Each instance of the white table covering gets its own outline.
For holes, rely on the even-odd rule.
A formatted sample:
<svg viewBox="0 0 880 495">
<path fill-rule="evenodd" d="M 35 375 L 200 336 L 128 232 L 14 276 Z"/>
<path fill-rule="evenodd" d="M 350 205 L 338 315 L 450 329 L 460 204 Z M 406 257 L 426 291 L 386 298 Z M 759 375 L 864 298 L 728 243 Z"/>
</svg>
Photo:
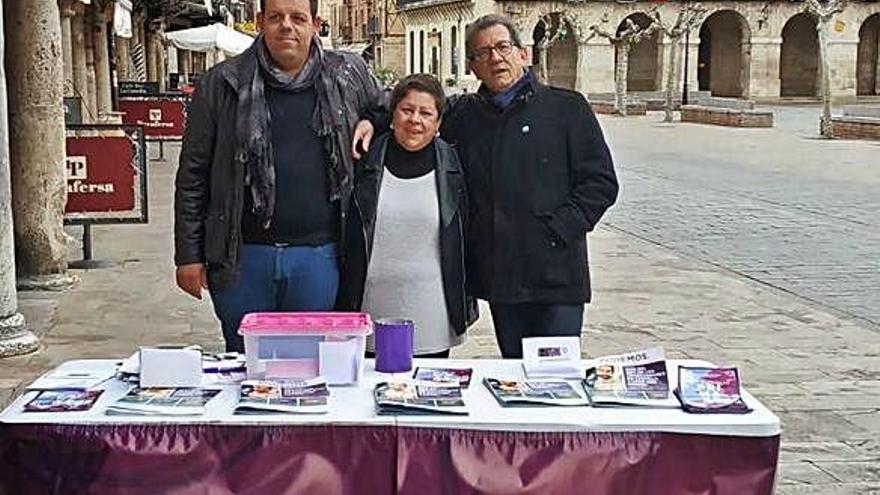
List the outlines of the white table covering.
<svg viewBox="0 0 880 495">
<path fill-rule="evenodd" d="M 558 407 L 505 408 L 500 406 L 481 382 L 484 376 L 522 380 L 521 362 L 514 360 L 452 360 L 416 360 L 414 366 L 457 367 L 470 367 L 474 369 L 471 387 L 463 392 L 470 411 L 469 416 L 379 416 L 375 414 L 372 390 L 375 383 L 409 375 L 392 375 L 375 372 L 372 360 L 367 360 L 363 381 L 356 386 L 331 387 L 330 412 L 322 415 L 233 415 L 239 394 L 237 385 L 216 385 L 223 391 L 208 403 L 206 413 L 201 416 L 178 417 L 130 416 L 107 416 L 104 409 L 126 393 L 131 386 L 115 379 L 102 384 L 105 391 L 91 411 L 56 413 L 25 413 L 22 408 L 38 392 L 26 392 L 0 414 L 0 423 L 107 424 L 151 424 L 312 425 L 323 424 L 418 427 L 525 432 L 609 432 L 642 431 L 752 437 L 766 437 L 780 435 L 780 419 L 746 391 L 743 398 L 753 410 L 750 414 L 688 414 L 679 409 Z M 114 368 L 119 360 L 79 360 L 63 363 L 61 370 L 105 370 Z M 679 365 L 698 366 L 707 364 L 701 361 L 672 361 L 668 362 L 671 384 L 677 383 L 676 373 Z"/>
</svg>

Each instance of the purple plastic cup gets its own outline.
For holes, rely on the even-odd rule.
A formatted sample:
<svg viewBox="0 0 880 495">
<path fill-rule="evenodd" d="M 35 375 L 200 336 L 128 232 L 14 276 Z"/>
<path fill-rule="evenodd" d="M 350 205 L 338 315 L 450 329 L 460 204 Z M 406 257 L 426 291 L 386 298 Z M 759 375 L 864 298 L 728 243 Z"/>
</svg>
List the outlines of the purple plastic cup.
<svg viewBox="0 0 880 495">
<path fill-rule="evenodd" d="M 385 373 L 397 373 L 409 371 L 412 367 L 413 349 L 414 325 L 411 320 L 403 319 L 379 319 L 374 322 L 374 339 L 376 358 L 375 370 Z"/>
</svg>

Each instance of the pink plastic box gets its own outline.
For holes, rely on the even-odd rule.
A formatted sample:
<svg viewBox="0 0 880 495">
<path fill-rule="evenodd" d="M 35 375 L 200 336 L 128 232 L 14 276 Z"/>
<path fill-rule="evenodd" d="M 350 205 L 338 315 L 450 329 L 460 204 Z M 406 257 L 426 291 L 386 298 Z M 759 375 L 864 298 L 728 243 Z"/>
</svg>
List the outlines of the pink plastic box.
<svg viewBox="0 0 880 495">
<path fill-rule="evenodd" d="M 321 375 L 330 384 L 356 384 L 362 377 L 366 338 L 372 331 L 372 321 L 367 313 L 304 312 L 296 313 L 280 313 L 249 313 L 243 318 L 238 332 L 244 337 L 248 379 L 306 379 Z"/>
</svg>

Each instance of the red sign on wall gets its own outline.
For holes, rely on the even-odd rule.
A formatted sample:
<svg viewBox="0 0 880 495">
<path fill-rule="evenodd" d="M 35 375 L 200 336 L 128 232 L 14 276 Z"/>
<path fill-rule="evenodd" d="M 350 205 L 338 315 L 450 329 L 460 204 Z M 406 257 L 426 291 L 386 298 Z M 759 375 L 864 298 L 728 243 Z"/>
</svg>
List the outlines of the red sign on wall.
<svg viewBox="0 0 880 495">
<path fill-rule="evenodd" d="M 144 140 L 142 129 L 137 127 L 107 125 L 103 126 L 70 126 L 67 130 L 66 148 L 67 202 L 65 208 L 65 220 L 69 223 L 116 223 L 120 222 L 143 223 L 147 222 Z"/>
<path fill-rule="evenodd" d="M 119 111 L 123 112 L 123 124 L 143 126 L 145 135 L 147 140 L 182 140 L 186 121 L 186 96 L 164 96 L 134 97 L 120 98 L 118 102 Z"/>
</svg>

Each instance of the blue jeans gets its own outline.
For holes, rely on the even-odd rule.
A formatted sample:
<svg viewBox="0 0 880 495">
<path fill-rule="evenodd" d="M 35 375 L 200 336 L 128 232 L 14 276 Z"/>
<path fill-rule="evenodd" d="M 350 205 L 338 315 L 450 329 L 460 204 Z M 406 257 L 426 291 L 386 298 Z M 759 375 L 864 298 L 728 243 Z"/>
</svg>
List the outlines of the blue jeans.
<svg viewBox="0 0 880 495">
<path fill-rule="evenodd" d="M 584 305 L 558 305 L 527 303 L 510 304 L 490 303 L 490 307 L 496 336 L 502 355 L 506 359 L 510 358 L 519 359 L 523 358 L 522 337 L 533 337 L 580 336 L 582 328 Z"/>
<path fill-rule="evenodd" d="M 240 278 L 234 286 L 210 291 L 215 312 L 221 323 L 227 351 L 244 352 L 243 339 L 237 332 L 243 315 L 252 312 L 281 311 L 326 311 L 334 308 L 339 282 L 338 253 L 336 243 L 331 243 L 315 247 L 307 246 L 278 247 L 268 245 L 246 244 L 241 246 L 240 257 Z"/>
</svg>

